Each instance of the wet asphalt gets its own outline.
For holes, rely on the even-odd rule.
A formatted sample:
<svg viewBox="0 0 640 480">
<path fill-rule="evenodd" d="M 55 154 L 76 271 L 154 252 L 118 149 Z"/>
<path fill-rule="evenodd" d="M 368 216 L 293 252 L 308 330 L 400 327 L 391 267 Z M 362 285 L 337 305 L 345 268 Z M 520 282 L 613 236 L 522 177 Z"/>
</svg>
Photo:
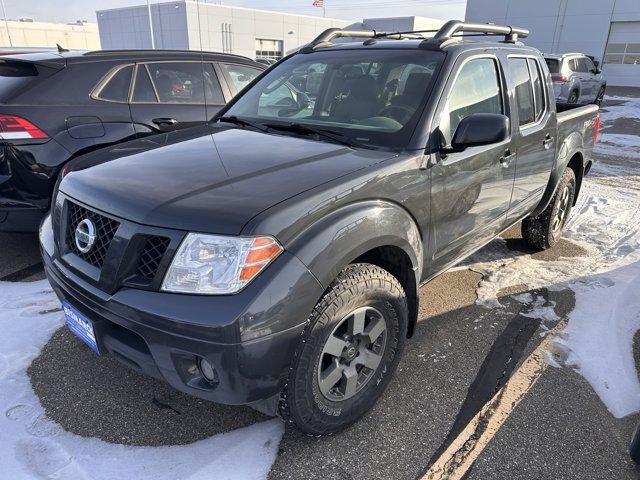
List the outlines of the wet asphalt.
<svg viewBox="0 0 640 480">
<path fill-rule="evenodd" d="M 397 373 L 380 401 L 365 418 L 344 432 L 325 438 L 310 438 L 287 426 L 269 479 L 412 479 L 420 476 L 484 403 L 502 386 L 509 376 L 542 340 L 540 324 L 523 314 L 530 306 L 514 300 L 514 296 L 528 291 L 522 286 L 515 286 L 500 293 L 501 309 L 476 305 L 476 290 L 481 274 L 463 269 L 443 274 L 420 290 L 420 320 L 413 338 L 408 342 Z M 168 445 L 185 444 L 258 422 L 268 418 L 248 408 L 217 405 L 176 392 L 161 382 L 141 376 L 108 357 L 98 357 L 63 327 L 52 338 L 30 367 L 27 373 L 48 417 L 75 434 L 131 445 Z M 628 460 L 627 447 L 638 416 L 614 419 L 584 379 L 567 368 L 548 368 L 513 412 L 464 478 L 533 479 L 559 478 L 576 479 L 632 479 L 640 477 L 640 471 Z M 40 278 L 37 242 L 33 235 L 0 234 L 0 278 L 26 281 Z M 511 251 L 545 261 L 587 254 L 578 246 L 566 240 L 547 252 L 535 253 L 524 247 L 517 227 L 503 235 Z M 566 319 L 575 304 L 571 290 L 549 291 L 544 289 L 529 292 L 555 304 L 555 314 Z M 640 360 L 640 341 L 636 341 L 636 360 Z"/>
</svg>

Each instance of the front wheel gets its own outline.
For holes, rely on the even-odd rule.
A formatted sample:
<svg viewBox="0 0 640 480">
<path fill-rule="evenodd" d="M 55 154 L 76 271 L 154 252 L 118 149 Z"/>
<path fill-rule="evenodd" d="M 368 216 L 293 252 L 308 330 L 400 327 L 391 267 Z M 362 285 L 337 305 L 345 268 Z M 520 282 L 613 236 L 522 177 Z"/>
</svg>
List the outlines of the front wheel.
<svg viewBox="0 0 640 480">
<path fill-rule="evenodd" d="M 563 229 L 569 217 L 574 201 L 576 189 L 576 180 L 574 171 L 570 168 L 566 168 L 561 179 L 555 194 L 551 202 L 543 212 L 537 216 L 525 218 L 522 222 L 522 235 L 526 244 L 533 248 L 542 250 L 550 248 L 558 242 L 561 238 Z"/>
<path fill-rule="evenodd" d="M 313 435 L 329 434 L 341 430 L 360 418 L 374 405 L 385 389 L 397 367 L 407 334 L 408 310 L 405 292 L 396 278 L 384 269 L 370 264 L 351 264 L 340 273 L 314 308 L 291 370 L 288 384 L 281 397 L 280 414 L 287 421 L 291 421 L 303 432 Z"/>
<path fill-rule="evenodd" d="M 599 91 L 594 102 L 595 105 L 601 106 L 602 103 L 604 98 L 606 86 L 602 86 Z"/>
</svg>

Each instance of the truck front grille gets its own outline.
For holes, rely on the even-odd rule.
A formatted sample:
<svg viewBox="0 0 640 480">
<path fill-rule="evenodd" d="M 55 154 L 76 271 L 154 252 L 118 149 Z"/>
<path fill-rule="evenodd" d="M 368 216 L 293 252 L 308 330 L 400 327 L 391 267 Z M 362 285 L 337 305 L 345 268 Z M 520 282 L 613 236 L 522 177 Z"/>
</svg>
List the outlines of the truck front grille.
<svg viewBox="0 0 640 480">
<path fill-rule="evenodd" d="M 153 236 L 148 238 L 142 251 L 139 258 L 137 270 L 137 275 L 145 279 L 152 280 L 155 278 L 162 259 L 170 243 L 170 238 L 159 236 Z"/>
<path fill-rule="evenodd" d="M 68 202 L 68 216 L 66 242 L 69 250 L 90 264 L 100 269 L 102 268 L 108 250 L 120 224 L 119 222 L 108 217 L 104 216 L 80 206 L 72 202 Z M 94 224 L 96 231 L 96 239 L 94 244 L 91 249 L 86 253 L 81 252 L 78 248 L 75 241 L 76 228 L 80 222 L 87 218 Z"/>
</svg>

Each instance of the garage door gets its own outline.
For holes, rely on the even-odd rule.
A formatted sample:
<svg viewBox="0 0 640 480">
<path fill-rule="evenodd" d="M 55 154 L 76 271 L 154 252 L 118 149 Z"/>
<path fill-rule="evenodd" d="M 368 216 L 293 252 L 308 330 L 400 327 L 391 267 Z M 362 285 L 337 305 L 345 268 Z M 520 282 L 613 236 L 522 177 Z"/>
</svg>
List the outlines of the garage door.
<svg viewBox="0 0 640 480">
<path fill-rule="evenodd" d="M 605 53 L 604 64 L 604 71 L 609 85 L 630 86 L 640 87 L 640 21 L 632 22 L 613 22 L 611 25 L 610 33 Z"/>
</svg>

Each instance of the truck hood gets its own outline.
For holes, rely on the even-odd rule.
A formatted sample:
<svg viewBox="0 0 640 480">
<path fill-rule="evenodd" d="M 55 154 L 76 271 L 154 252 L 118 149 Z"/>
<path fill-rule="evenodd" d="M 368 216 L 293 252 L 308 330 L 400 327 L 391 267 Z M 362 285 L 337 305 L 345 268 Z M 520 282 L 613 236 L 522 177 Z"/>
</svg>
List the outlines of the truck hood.
<svg viewBox="0 0 640 480">
<path fill-rule="evenodd" d="M 65 176 L 59 190 L 79 201 L 104 212 L 142 224 L 184 230 L 237 235 L 249 220 L 267 208 L 314 187 L 392 157 L 393 153 L 368 150 L 356 150 L 336 144 L 289 136 L 267 134 L 244 129 L 205 127 L 149 137 L 95 152 L 71 164 L 71 172 Z"/>
</svg>

